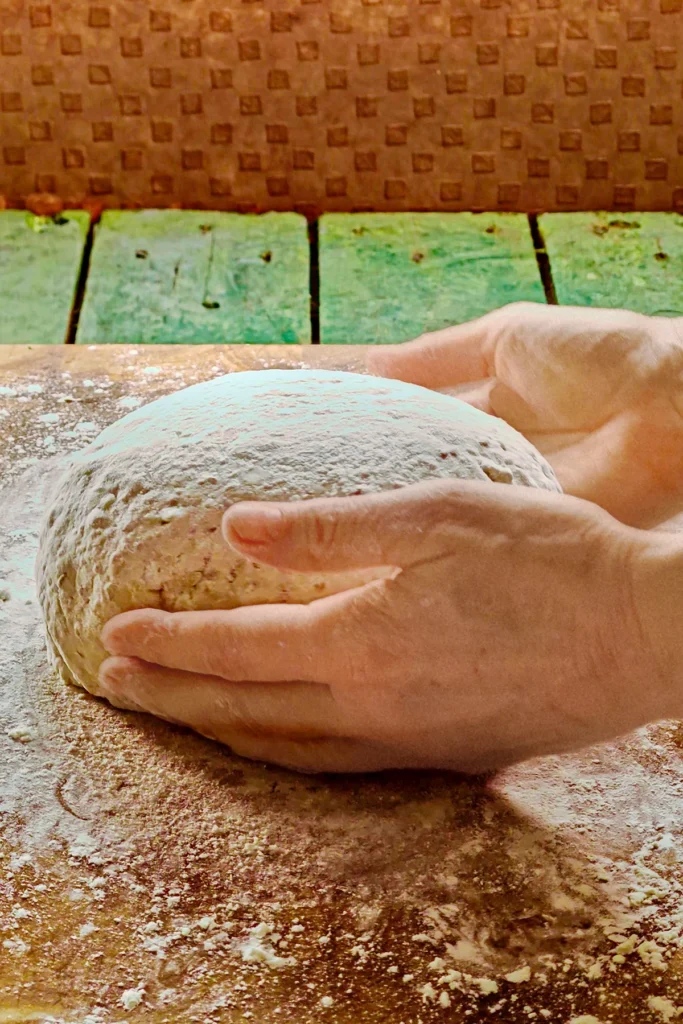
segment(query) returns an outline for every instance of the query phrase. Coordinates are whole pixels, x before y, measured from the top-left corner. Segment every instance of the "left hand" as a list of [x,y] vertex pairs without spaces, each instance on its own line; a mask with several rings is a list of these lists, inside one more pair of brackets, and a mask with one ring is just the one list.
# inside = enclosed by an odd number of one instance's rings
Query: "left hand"
[[314,572],[383,566],[397,566],[397,575],[305,605],[260,605],[228,611],[169,613],[151,609],[124,613],[106,625],[102,642],[113,656],[101,668],[102,694],[117,706],[147,711],[227,744],[239,755],[309,771],[358,771],[413,767],[482,771],[541,754],[586,746],[672,713],[674,707],[639,619],[637,589],[642,568],[662,538],[626,527],[592,505],[575,498],[507,485],[451,481],[427,483],[374,495],[286,504],[237,504],[225,514],[224,536],[248,558],[287,570]]
[[642,528],[660,524],[683,509],[683,319],[650,317],[623,310],[563,307],[531,303],[518,303],[498,309],[475,321],[428,334],[404,345],[372,347],[367,360],[371,371],[431,388],[467,387],[458,397],[504,420],[527,437],[548,459],[566,493],[594,502],[624,523]]

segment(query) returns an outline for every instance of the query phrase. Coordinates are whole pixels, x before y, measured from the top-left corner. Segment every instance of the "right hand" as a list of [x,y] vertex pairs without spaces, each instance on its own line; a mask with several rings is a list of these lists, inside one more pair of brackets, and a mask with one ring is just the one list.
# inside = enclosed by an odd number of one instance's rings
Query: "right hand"
[[387,578],[304,605],[273,604],[222,610],[167,613],[157,609],[127,611],[106,624],[102,641],[112,656],[101,667],[100,692],[117,706],[146,711],[224,742],[241,755],[309,771],[365,771],[409,767],[481,772],[536,756],[581,748],[680,712],[682,706],[680,632],[681,595],[680,547],[669,536],[628,529],[591,504],[564,495],[498,483],[444,479],[369,495],[281,503],[238,503],[226,512],[224,538],[246,558],[284,571],[324,573],[384,566],[401,570]]
[[598,504],[624,523],[644,527],[662,522],[683,508],[683,322],[616,310],[562,307],[520,303],[503,308],[472,322],[426,335],[406,344],[373,349],[367,360],[372,372],[435,389],[470,384],[460,398],[502,419],[525,435],[549,460],[566,492]]

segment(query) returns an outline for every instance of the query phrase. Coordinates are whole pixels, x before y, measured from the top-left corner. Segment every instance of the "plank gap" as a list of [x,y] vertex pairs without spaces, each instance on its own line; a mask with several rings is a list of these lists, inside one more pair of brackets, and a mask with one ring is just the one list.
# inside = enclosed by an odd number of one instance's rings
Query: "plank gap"
[[563,305],[629,309],[646,315],[681,316],[683,311],[683,216],[673,213],[643,212],[587,211],[581,212],[542,214],[539,218],[539,226],[553,271],[553,277],[559,303]]
[[309,259],[310,265],[309,278],[310,300],[311,340],[312,344],[320,344],[320,275],[319,252],[319,220],[316,218],[308,222]]
[[533,241],[537,263],[546,298],[547,304],[558,305],[557,295],[552,273],[551,263],[546,249],[545,242],[536,214],[530,214],[528,218],[531,235]]
[[75,344],[79,323],[87,286],[94,242],[95,226],[95,220],[91,217],[82,255],[81,263],[72,306],[65,340],[65,344],[70,345]]

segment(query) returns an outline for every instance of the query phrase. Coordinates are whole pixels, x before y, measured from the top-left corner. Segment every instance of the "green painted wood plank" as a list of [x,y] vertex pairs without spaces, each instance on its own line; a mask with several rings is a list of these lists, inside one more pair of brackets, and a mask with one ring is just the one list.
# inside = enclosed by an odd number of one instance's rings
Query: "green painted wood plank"
[[144,210],[107,212],[96,230],[90,274],[77,337],[78,343],[301,343],[310,341],[309,260],[306,219],[296,214],[245,215],[213,212]]
[[558,300],[561,304],[626,308],[653,315],[683,315],[683,216],[665,213],[643,213],[631,214],[598,212],[546,214],[539,218],[539,226],[545,242]]
[[545,301],[527,218],[516,214],[331,214],[323,217],[320,224],[321,336],[322,343],[387,343],[398,342],[448,325],[467,321],[509,302],[520,300]]
[[39,217],[23,211],[0,211],[0,344],[61,344],[65,342],[89,224],[89,216],[83,212],[67,212],[55,219]]

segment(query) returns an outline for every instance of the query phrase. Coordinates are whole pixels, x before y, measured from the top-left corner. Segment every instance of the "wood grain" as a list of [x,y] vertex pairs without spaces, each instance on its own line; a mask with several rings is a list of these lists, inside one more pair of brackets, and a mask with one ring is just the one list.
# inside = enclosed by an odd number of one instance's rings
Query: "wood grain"
[[145,210],[106,213],[96,231],[90,272],[77,339],[80,344],[111,343],[195,344],[236,342],[249,343],[304,343],[310,341],[309,292],[309,259],[306,220],[295,214],[270,214],[256,216],[210,212]]
[[58,345],[65,341],[90,218],[83,212],[68,212],[55,219],[38,217],[21,211],[0,211],[0,344],[33,344]]
[[455,214],[329,214],[320,221],[321,342],[370,344],[402,342],[428,331],[471,320],[509,302],[524,300],[545,301],[527,218],[516,214]]
[[558,301],[562,304],[628,309],[651,315],[683,316],[683,216],[663,213],[596,213],[545,214],[538,220],[549,258]]

